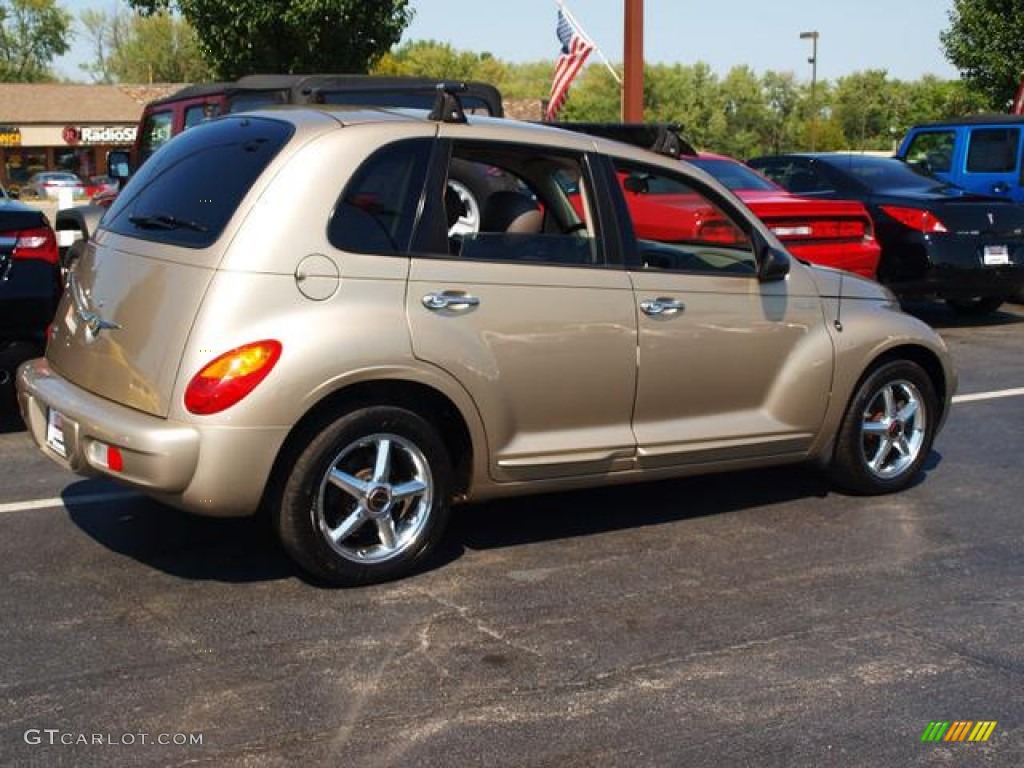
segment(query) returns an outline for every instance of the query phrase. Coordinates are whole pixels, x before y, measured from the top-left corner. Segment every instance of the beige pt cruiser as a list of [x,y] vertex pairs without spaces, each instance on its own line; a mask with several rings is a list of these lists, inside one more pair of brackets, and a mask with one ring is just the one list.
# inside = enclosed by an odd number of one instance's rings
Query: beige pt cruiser
[[107,476],[175,507],[204,515],[237,516],[268,510],[288,554],[317,579],[349,586],[409,574],[438,543],[454,502],[799,462],[820,464],[844,490],[865,495],[899,491],[917,477],[948,412],[956,381],[945,346],[933,329],[901,311],[890,293],[872,281],[794,261],[769,231],[726,189],[688,164],[605,139],[502,119],[466,117],[449,93],[441,110],[311,107],[271,109],[216,119],[177,136],[147,162],[119,195],[70,277],[44,356],[21,366],[17,381],[21,412],[42,452],[79,474]]

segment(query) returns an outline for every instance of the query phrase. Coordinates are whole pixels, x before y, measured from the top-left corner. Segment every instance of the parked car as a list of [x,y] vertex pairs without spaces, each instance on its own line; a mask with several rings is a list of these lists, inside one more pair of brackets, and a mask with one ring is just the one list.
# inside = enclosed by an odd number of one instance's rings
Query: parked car
[[89,177],[85,185],[83,194],[94,204],[100,204],[96,201],[101,201],[110,196],[111,200],[116,194],[119,188],[118,181],[111,176],[103,175]]
[[20,193],[21,197],[56,198],[62,189],[70,189],[74,197],[80,197],[85,194],[85,185],[75,173],[59,171],[47,171],[33,174],[25,184],[21,186]]
[[[465,116],[451,87],[432,111],[309,106],[258,110],[211,120],[172,139],[146,162],[111,206],[69,280],[45,356],[19,368],[19,402],[32,436],[46,455],[81,474],[107,476],[190,512],[226,516],[268,511],[287,552],[314,577],[345,586],[408,575],[440,540],[453,502],[797,462],[815,462],[853,493],[876,494],[902,490],[918,476],[947,414],[957,379],[937,332],[899,309],[891,293],[872,280],[792,261],[776,237],[726,188],[694,168],[639,148],[525,122]],[[507,179],[482,200],[480,230],[451,238],[447,180],[457,162],[502,170]],[[703,224],[633,221],[622,191],[648,185],[703,199]],[[569,197],[585,201],[578,214]]]
[[0,186],[0,389],[4,390],[2,397],[7,400],[13,390],[13,378],[19,363],[43,353],[46,330],[53,317],[60,291],[59,271],[57,267],[57,246],[54,232],[44,214],[36,208],[10,198]]
[[971,314],[989,314],[1024,287],[1024,208],[1006,200],[974,194],[916,171],[901,160],[850,153],[771,155],[750,160],[749,164],[794,193],[809,197],[855,199],[864,202],[873,218],[882,252],[878,273],[879,279],[901,297],[940,297],[956,311]]
[[1022,145],[1024,119],[1022,115],[984,114],[912,126],[903,139],[896,153],[897,157],[937,178],[976,193],[1004,197],[1019,203],[1024,201],[1024,173]]

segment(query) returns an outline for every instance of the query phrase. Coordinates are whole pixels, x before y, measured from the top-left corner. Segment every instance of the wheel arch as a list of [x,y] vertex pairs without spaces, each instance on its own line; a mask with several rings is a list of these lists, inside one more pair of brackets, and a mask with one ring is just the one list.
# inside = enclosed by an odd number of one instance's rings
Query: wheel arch
[[346,413],[365,407],[385,405],[404,408],[418,415],[434,427],[446,449],[452,464],[452,489],[455,500],[465,497],[471,484],[473,469],[473,440],[469,424],[458,406],[444,393],[424,383],[403,379],[377,379],[353,383],[328,393],[307,410],[289,431],[275,459],[264,495],[264,506],[280,491],[288,468],[302,449],[324,425]]
[[826,441],[811,453],[814,463],[820,467],[828,466],[833,459],[836,449],[839,423],[862,384],[878,368],[890,362],[902,360],[913,362],[921,367],[931,382],[934,390],[939,411],[936,430],[938,432],[948,416],[952,395],[956,385],[955,374],[945,367],[939,354],[929,347],[914,343],[901,343],[879,351],[864,364],[860,374],[851,384],[834,411],[835,429],[831,431]]

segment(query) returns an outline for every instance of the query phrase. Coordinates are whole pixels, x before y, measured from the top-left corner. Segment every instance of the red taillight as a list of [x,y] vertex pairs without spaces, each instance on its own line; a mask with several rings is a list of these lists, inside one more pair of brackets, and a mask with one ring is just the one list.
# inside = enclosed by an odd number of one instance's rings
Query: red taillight
[[697,235],[698,239],[705,242],[726,245],[737,245],[745,242],[746,238],[731,222],[721,219],[711,219],[700,223]]
[[909,228],[926,233],[939,232],[937,233],[947,232],[945,225],[933,214],[927,210],[905,207],[881,205],[881,210],[891,217]]
[[58,249],[55,235],[52,229],[48,227],[40,227],[16,232],[16,242],[12,256],[17,259],[33,259],[42,260],[55,265],[58,261]]
[[236,348],[219,356],[206,365],[190,381],[185,391],[184,400],[187,410],[193,414],[206,415],[220,412],[232,406],[248,395],[271,371],[281,355],[282,345],[277,340],[263,340]]
[[830,220],[794,220],[772,221],[770,225],[771,230],[782,240],[860,240],[870,236],[870,230],[866,221],[862,219],[832,219]]

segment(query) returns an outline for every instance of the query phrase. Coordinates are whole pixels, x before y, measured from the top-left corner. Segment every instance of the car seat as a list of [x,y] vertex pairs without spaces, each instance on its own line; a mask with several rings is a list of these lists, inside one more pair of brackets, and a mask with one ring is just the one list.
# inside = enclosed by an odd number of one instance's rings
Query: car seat
[[536,202],[527,194],[513,190],[499,190],[492,193],[487,199],[481,217],[481,231],[496,233],[527,234],[536,234],[542,231],[543,216]]

